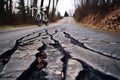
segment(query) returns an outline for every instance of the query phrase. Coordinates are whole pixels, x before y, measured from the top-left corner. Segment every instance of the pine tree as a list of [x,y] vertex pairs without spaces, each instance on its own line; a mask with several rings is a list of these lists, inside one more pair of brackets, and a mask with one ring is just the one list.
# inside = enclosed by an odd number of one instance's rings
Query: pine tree
[[68,17],[69,15],[66,10],[64,16],[64,17]]

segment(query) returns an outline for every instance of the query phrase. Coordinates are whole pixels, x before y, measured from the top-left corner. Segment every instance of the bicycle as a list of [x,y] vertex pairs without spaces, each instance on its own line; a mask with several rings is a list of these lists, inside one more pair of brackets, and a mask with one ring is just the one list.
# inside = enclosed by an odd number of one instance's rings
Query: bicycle
[[35,16],[35,21],[38,26],[41,26],[43,22],[47,27],[48,25],[48,19],[47,14],[47,10],[43,10],[46,8],[41,7],[40,9],[35,7],[33,7],[32,10],[32,17],[33,15],[33,10],[37,10],[37,12]]

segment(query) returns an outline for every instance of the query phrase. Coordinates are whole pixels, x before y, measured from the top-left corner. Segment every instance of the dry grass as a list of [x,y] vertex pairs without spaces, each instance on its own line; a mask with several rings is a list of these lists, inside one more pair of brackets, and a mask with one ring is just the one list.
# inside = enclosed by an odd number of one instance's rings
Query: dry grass
[[5,30],[10,30],[22,28],[29,27],[35,26],[33,25],[18,25],[14,26],[16,25],[12,26],[14,25],[10,25],[8,26],[0,26],[0,31]]
[[120,33],[120,30],[110,29],[108,29],[108,28],[104,26],[105,27],[99,27],[91,24],[81,23],[74,20],[76,24],[80,25],[81,26],[91,28],[101,30],[113,32],[117,32]]

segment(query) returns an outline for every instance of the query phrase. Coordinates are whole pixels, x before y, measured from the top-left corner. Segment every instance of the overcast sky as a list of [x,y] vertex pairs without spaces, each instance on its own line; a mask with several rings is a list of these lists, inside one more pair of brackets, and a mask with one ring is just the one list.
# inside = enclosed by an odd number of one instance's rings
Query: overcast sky
[[66,12],[64,11],[70,12],[73,8],[73,0],[59,0],[58,6],[58,10],[62,15]]
[[[57,11],[59,11],[61,13],[61,15],[64,15],[65,11],[69,12],[73,10],[73,2],[74,0],[59,0],[59,2],[58,2]],[[47,6],[48,5],[48,0],[46,0],[44,1],[45,3],[44,3],[44,6]],[[51,2],[51,3],[53,3]],[[52,1],[52,0],[51,1]],[[47,4],[47,5],[46,4]]]

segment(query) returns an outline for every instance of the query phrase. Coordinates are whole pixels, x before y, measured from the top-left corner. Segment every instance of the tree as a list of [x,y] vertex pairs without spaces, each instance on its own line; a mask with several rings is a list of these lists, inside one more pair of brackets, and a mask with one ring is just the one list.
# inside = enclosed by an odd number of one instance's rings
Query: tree
[[27,15],[30,15],[30,11],[29,4],[29,0],[27,0],[27,7],[26,5],[27,9]]
[[12,5],[12,0],[1,0],[0,3],[0,24],[7,24],[11,22],[12,16],[12,8],[13,10]]
[[52,0],[49,0],[48,7],[48,12],[49,12],[51,1]]
[[25,15],[25,11],[24,0],[21,0],[17,3],[20,5],[16,8],[20,11],[18,13],[22,15]]
[[0,24],[4,23],[3,19],[4,20],[5,9],[4,11],[4,0],[1,0],[0,3]]
[[49,0],[49,2],[47,8],[47,15],[49,19],[49,12],[51,1],[52,0]]
[[6,14],[6,22],[7,24],[11,24],[12,23],[11,19],[12,21],[12,8],[13,10],[12,5],[12,0],[7,0],[6,3],[7,7],[6,12],[5,16]]
[[[33,0],[33,7],[37,8],[37,4],[38,0]],[[35,8],[33,11],[34,18],[37,12],[37,10]]]
[[64,17],[68,17],[70,15],[66,12],[68,11],[65,11],[64,16]]
[[18,12],[23,20],[23,22],[26,22],[26,15],[25,11],[26,13],[25,4],[24,0],[21,0],[17,3],[20,5],[16,8],[19,9],[19,12]]
[[10,8],[9,12],[10,10],[10,14],[12,14],[12,0],[10,0],[9,10]]
[[41,4],[40,7],[43,7],[44,0],[41,0]]
[[55,10],[58,4],[59,0],[56,0],[56,3]]
[[58,19],[61,19],[62,17],[59,11],[57,15]]
[[52,15],[54,19],[55,9],[55,0],[53,0],[52,11]]
[[[52,17],[54,19],[56,10],[59,0],[53,0],[53,6],[52,6]],[[53,20],[53,21],[55,21]],[[55,2],[56,1],[56,2]],[[56,4],[55,4],[56,3]]]

